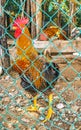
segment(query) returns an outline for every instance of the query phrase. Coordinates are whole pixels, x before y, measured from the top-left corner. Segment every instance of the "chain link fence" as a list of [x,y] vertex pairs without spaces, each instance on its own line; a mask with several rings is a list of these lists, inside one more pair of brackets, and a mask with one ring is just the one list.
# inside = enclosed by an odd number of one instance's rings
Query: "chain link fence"
[[[3,130],[41,130],[39,129],[46,130],[81,130],[81,45],[80,47],[81,41],[81,1],[79,0],[27,0],[1,0],[0,3],[0,129]],[[13,28],[13,24],[17,25],[15,27],[20,29],[18,33],[17,39],[14,35],[15,32]],[[23,24],[27,23],[23,27],[22,20],[24,20]],[[33,109],[30,112],[29,108]],[[29,89],[33,88],[33,91]]]

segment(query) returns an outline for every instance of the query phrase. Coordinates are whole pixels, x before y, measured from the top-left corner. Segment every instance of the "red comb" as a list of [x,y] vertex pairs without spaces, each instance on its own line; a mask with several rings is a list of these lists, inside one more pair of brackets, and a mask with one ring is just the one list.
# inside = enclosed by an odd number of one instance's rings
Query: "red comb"
[[24,25],[28,23],[29,19],[24,17],[22,18],[18,17],[14,22],[13,26]]

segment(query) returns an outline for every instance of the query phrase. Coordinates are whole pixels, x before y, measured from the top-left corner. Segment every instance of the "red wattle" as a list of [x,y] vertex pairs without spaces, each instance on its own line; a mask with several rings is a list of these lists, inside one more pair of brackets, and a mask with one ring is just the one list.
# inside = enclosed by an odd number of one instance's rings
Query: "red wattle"
[[17,29],[14,34],[14,37],[17,38],[21,35],[22,31],[21,29]]

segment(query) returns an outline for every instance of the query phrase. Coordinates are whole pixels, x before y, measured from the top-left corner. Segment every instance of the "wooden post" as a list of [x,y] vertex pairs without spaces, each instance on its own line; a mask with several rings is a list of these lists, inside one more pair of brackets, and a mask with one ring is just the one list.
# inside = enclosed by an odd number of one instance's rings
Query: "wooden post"
[[[30,0],[27,0],[25,4],[25,11],[27,14],[27,16],[30,20],[31,12],[31,7]],[[29,23],[28,26],[28,27],[31,32],[31,27]]]
[[[46,20],[45,16],[46,17],[44,13],[42,13],[42,26],[44,26],[45,22],[45,18]],[[47,2],[45,2],[43,6],[43,10],[46,11],[47,7]]]
[[[1,63],[4,69],[8,68],[10,65],[10,60],[8,48],[7,39],[6,34],[3,38],[2,36],[0,40],[1,54],[2,55],[1,59]],[[4,13],[3,11],[2,13],[2,9],[0,9],[0,23],[2,27],[0,27],[0,36],[4,34],[5,32],[4,33],[5,25],[6,17]],[[6,1],[7,0],[4,0],[0,2],[1,5],[0,6],[1,7],[3,6]],[[4,27],[4,28],[3,29],[3,27]]]
[[40,29],[42,26],[42,15],[41,6],[42,0],[37,0],[31,1],[33,0],[27,0],[25,9],[27,13],[31,18],[30,21],[31,19],[31,23],[29,27],[30,27],[31,34],[32,38],[33,38],[38,35],[39,31],[40,33]]
[[[57,22],[58,20],[58,24],[57,24],[60,28],[61,26],[61,11],[59,9],[58,13],[57,18],[58,16],[57,20],[58,18]],[[59,5],[61,4],[61,0],[58,1]]]
[[71,25],[70,23],[69,26],[69,37],[71,34],[71,32],[74,27],[73,23],[76,24],[76,16],[73,16],[76,10],[76,4],[71,2],[70,3],[69,7],[70,5],[70,16],[68,17],[72,17]]
[[27,0],[25,4],[25,10],[28,16],[29,15],[30,16],[31,5],[30,4],[30,0]]
[[36,35],[36,14],[35,16],[36,12],[36,5],[35,0],[34,1],[34,2],[31,0],[30,0],[31,6],[31,35],[33,39]]
[[36,35],[38,35],[42,26],[43,23],[42,20],[43,22],[42,17],[42,10],[41,3],[42,5],[42,0],[36,0],[36,4],[37,2],[36,7],[36,26],[37,24],[36,29]]
[[21,17],[24,17],[24,12],[25,6],[25,2],[24,2],[21,0],[20,1],[22,5],[23,2],[22,8]]
[[34,2],[31,0],[27,0],[25,6],[25,10],[26,12],[29,16],[29,18],[31,22],[28,26],[30,30],[32,38],[34,38],[36,35],[36,24],[35,26],[36,22],[36,15],[35,17],[36,9],[35,0],[34,1]]
[[1,0],[0,1],[0,17],[1,15],[2,10],[1,5]]

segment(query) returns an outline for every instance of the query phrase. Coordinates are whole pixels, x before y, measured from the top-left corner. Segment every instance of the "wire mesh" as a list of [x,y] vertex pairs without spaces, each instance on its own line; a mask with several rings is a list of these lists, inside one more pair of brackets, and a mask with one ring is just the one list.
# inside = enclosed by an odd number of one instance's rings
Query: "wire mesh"
[[[81,130],[81,48],[80,44],[81,40],[81,0],[69,0],[71,1],[63,0],[4,0],[0,2],[0,129],[3,130],[37,130],[43,129],[44,130]],[[16,22],[18,28],[20,28],[21,34],[16,39],[14,36],[13,24],[16,18],[20,18],[23,19],[23,17],[28,18],[29,20],[23,29],[20,24]],[[49,108],[53,108],[52,109],[51,117],[44,122],[44,120],[49,112]],[[32,111],[32,112],[28,110],[29,106],[33,106],[33,102],[37,111]],[[25,34],[27,28],[29,32]],[[31,86],[34,91],[30,90]],[[19,42],[18,39],[23,39]],[[15,64],[16,69],[13,68]],[[36,97],[37,99],[37,105],[36,102]],[[26,38],[21,38],[22,36]],[[29,34],[30,31],[31,36]]]

